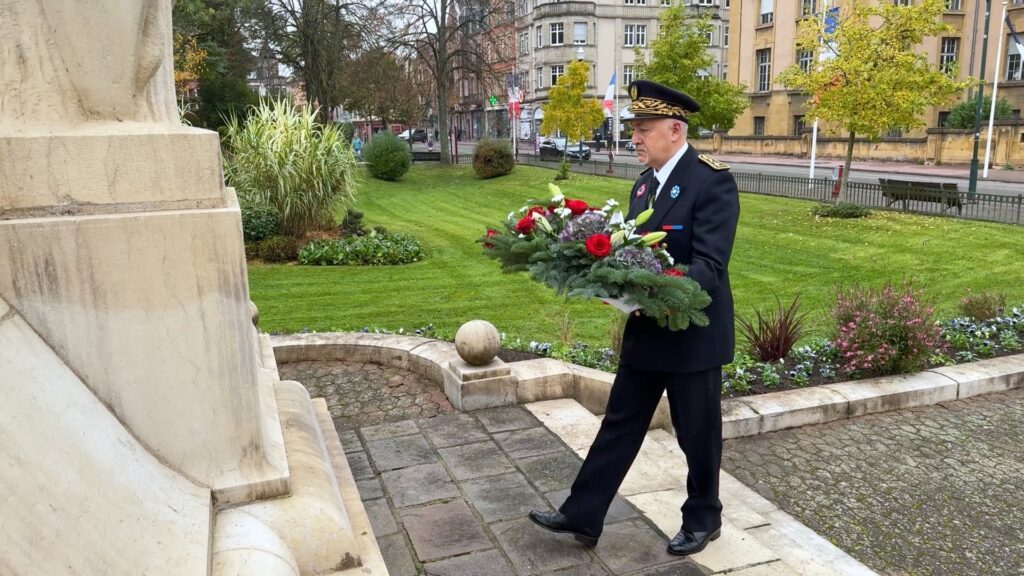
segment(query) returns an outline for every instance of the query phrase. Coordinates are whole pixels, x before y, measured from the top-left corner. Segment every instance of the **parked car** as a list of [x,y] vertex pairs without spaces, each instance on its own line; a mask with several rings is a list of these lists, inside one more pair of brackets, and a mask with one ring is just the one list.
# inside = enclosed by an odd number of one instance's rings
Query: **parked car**
[[627,151],[634,152],[636,151],[636,147],[631,140],[627,140],[624,146]]
[[546,156],[562,158],[563,154],[570,159],[580,159],[589,160],[591,156],[591,149],[586,145],[582,145],[578,142],[568,142],[563,138],[550,138],[542,141],[539,148],[539,152],[540,156]]
[[417,129],[413,130],[406,130],[399,134],[397,137],[411,143],[420,142],[426,143],[428,139],[426,130],[421,129]]

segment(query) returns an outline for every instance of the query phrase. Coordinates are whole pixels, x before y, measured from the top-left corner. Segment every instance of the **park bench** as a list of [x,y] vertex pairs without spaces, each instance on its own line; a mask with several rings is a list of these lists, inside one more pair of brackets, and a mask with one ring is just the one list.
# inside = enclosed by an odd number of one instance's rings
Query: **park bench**
[[440,162],[440,152],[433,152],[413,151],[411,159],[413,163],[418,162]]
[[888,200],[887,207],[897,202],[901,202],[905,211],[910,201],[933,202],[944,205],[943,212],[955,207],[959,215],[963,204],[956,183],[923,182],[881,178],[879,180],[883,197]]

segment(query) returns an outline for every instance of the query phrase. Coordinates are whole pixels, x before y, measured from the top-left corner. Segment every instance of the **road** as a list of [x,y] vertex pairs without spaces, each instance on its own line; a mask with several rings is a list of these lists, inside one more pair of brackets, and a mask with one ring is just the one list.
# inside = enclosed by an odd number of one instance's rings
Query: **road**
[[[930,166],[893,162],[867,162],[853,161],[850,181],[861,183],[878,183],[878,178],[893,178],[912,181],[955,182],[961,191],[968,191],[968,169],[963,166]],[[809,160],[789,157],[750,157],[734,155],[720,155],[716,157],[727,163],[737,172],[761,173],[767,175],[797,177],[807,177],[809,173]],[[977,191],[981,193],[1015,196],[1024,192],[1024,171],[1008,171],[994,168],[988,181],[979,177]],[[816,165],[815,177],[830,178],[833,168],[843,162],[837,159],[822,159]],[[472,154],[475,147],[475,141],[458,142],[458,154]],[[616,162],[635,162],[636,155],[621,148]],[[520,152],[533,153],[534,149],[531,142],[520,143]],[[594,155],[594,160],[606,158],[606,149]],[[427,151],[426,144],[416,143],[413,149]]]

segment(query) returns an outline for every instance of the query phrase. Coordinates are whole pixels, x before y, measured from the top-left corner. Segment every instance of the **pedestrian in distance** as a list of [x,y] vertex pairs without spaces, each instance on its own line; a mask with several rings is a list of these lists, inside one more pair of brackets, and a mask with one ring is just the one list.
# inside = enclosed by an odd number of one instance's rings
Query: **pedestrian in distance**
[[362,140],[357,133],[354,138],[352,142],[352,147],[356,158],[361,160]]
[[719,499],[719,478],[722,444],[721,396],[722,366],[732,361],[734,352],[734,312],[728,270],[739,214],[738,191],[727,165],[697,151],[686,142],[688,116],[701,110],[699,104],[686,94],[647,80],[631,82],[629,115],[639,162],[648,167],[632,187],[627,220],[652,207],[654,213],[637,232],[667,231],[665,243],[674,260],[687,266],[687,276],[696,281],[712,298],[706,311],[710,324],[672,332],[638,310],[631,313],[625,325],[618,369],[598,433],[563,505],[556,511],[533,511],[528,515],[534,523],[554,532],[568,533],[587,546],[597,545],[608,508],[640,449],[656,408],[666,390],[676,438],[688,464],[687,497],[681,506],[681,528],[668,544],[669,554],[688,555],[699,552],[720,535],[722,505]]

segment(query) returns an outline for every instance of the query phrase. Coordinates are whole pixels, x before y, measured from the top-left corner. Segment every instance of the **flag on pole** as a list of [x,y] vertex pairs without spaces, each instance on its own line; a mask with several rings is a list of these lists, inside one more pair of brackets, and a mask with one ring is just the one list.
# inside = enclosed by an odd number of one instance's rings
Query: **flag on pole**
[[1024,58],[1024,44],[1018,36],[1016,32],[1012,23],[1009,15],[1006,15],[1005,21],[1010,32],[1011,37],[1017,48],[1019,54]]
[[613,72],[602,103],[605,110],[610,115],[614,106],[615,101],[614,98],[616,83],[616,73]]
[[518,79],[516,74],[507,74],[506,77],[507,99],[509,110],[513,117],[518,117],[521,109],[521,91],[518,86]]

